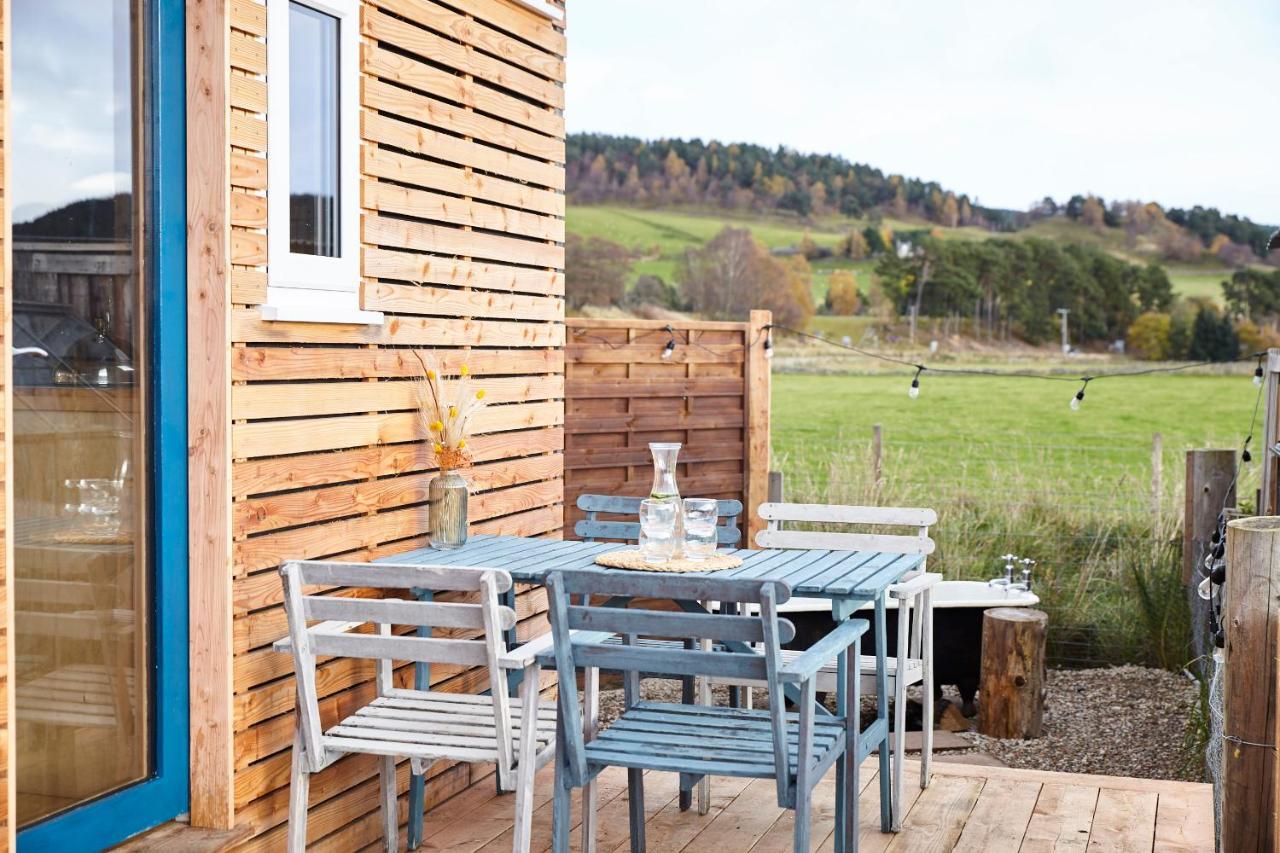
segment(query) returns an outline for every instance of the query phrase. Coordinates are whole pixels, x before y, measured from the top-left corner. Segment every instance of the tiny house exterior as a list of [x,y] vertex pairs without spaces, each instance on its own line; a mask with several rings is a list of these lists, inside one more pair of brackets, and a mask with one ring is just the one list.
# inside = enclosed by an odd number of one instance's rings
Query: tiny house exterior
[[[467,364],[494,400],[474,445],[472,530],[530,535],[558,533],[564,522],[564,7],[551,0],[3,0],[3,246],[4,592],[1,834],[4,850],[99,849],[187,814],[191,826],[223,831],[238,850],[282,849],[295,692],[290,660],[269,647],[285,630],[278,567],[292,558],[369,559],[422,546],[432,463],[413,416],[414,348],[431,348],[447,370]],[[375,764],[346,759],[311,783],[310,839],[317,849],[358,850],[380,838]],[[321,702],[334,714],[372,691],[373,667],[345,661],[320,667]],[[457,764],[431,778],[427,805],[474,783],[471,766]],[[518,599],[523,636],[543,630],[544,594],[530,589]],[[484,689],[475,673],[436,667],[432,676],[450,689]]]

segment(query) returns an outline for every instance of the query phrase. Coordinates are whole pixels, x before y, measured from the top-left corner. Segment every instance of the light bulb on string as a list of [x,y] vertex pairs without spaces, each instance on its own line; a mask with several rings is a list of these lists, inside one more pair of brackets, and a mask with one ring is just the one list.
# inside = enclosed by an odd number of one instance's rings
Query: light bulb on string
[[910,399],[918,399],[920,392],[920,375],[925,368],[917,364],[915,374],[913,378],[908,391],[908,395]]
[[1071,400],[1069,406],[1071,411],[1079,411],[1085,396],[1085,392],[1089,381],[1091,381],[1091,377],[1085,377],[1082,381],[1082,386],[1077,392]]
[[1252,440],[1252,436],[1250,433],[1246,438],[1242,448],[1241,459],[1242,463],[1248,463],[1252,461],[1252,456],[1248,446]]
[[766,335],[763,348],[764,350],[764,357],[767,359],[772,359],[774,355],[774,351],[772,339],[772,326],[768,326],[766,329]]
[[670,337],[664,346],[661,356],[662,359],[666,360],[670,359],[676,348],[676,341],[673,326],[667,325],[666,330]]
[[1262,387],[1264,375],[1261,356],[1253,374],[1253,385],[1256,387]]

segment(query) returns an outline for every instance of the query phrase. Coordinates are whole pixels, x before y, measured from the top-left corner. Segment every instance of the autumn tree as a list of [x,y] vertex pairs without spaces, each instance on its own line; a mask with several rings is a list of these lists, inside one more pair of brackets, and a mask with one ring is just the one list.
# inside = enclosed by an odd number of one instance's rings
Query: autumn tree
[[866,238],[862,232],[852,231],[838,242],[835,253],[839,256],[853,260],[862,260],[870,255],[870,247]]
[[1126,350],[1135,356],[1150,360],[1164,360],[1171,357],[1171,336],[1172,318],[1167,313],[1147,312],[1137,317],[1126,332]]
[[1106,212],[1101,200],[1091,195],[1082,203],[1080,219],[1086,225],[1095,229],[1104,228]]
[[748,229],[726,227],[702,248],[689,250],[681,260],[676,275],[683,301],[693,310],[711,319],[742,319],[754,307],[773,311],[775,322],[802,327],[812,315],[811,272],[807,261],[799,254],[781,262],[755,241]]
[[629,251],[621,244],[599,237],[584,238],[577,233],[568,233],[565,244],[566,302],[568,307],[577,310],[587,305],[607,306],[619,303],[623,300],[632,264]]
[[837,270],[830,274],[826,302],[827,308],[832,314],[844,316],[854,315],[860,309],[861,299],[856,278],[850,270]]

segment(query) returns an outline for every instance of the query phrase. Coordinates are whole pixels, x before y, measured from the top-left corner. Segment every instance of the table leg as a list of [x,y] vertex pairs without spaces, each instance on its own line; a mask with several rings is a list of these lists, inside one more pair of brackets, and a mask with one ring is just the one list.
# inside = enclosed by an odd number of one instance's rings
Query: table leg
[[[690,676],[684,676],[682,680],[681,703],[685,705],[691,705],[695,703],[694,688],[694,679]],[[681,812],[689,810],[692,805],[692,792],[681,787],[678,797],[678,807]],[[687,649],[694,649],[693,640],[686,639],[683,646]]]
[[[884,592],[876,597],[874,610],[875,630],[876,680],[877,698],[877,718],[885,727],[878,749],[879,755],[879,779],[881,826],[882,832],[891,832],[892,825],[890,754],[888,733],[887,654],[886,621]],[[904,733],[898,733],[898,737],[902,737]]]

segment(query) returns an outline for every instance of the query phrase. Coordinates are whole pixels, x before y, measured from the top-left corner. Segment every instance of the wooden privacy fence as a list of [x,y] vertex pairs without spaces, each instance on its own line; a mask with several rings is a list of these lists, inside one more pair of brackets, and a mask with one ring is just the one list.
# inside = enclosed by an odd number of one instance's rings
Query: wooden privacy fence
[[565,478],[565,537],[571,537],[574,523],[584,515],[575,508],[579,494],[648,495],[653,480],[649,442],[682,442],[678,474],[682,495],[740,499],[746,509],[743,529],[748,541],[760,527],[755,508],[766,500],[769,459],[770,364],[763,349],[771,312],[752,311],[748,322],[677,322],[575,318],[567,321],[566,349]]

